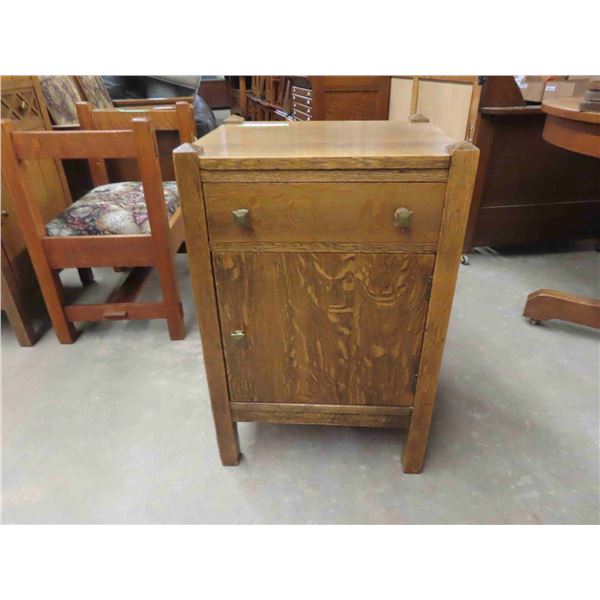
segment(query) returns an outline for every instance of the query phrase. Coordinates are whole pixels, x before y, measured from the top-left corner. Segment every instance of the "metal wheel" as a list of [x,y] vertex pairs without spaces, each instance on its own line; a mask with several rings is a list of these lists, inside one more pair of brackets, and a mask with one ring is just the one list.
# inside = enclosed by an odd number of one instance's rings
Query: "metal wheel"
[[465,265],[469,265],[470,263],[468,255],[464,254],[462,255],[461,256],[461,264]]
[[529,323],[532,325],[537,326],[541,324],[541,321],[536,319],[530,318],[529,319]]

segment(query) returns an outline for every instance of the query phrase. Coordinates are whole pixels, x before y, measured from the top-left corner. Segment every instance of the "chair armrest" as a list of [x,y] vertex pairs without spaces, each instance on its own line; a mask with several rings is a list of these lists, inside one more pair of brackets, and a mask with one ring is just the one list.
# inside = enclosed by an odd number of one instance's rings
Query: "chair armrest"
[[175,105],[175,103],[183,101],[193,103],[193,96],[188,96],[184,97],[161,98],[139,99],[123,99],[113,100],[113,105],[116,107],[141,107],[157,105]]

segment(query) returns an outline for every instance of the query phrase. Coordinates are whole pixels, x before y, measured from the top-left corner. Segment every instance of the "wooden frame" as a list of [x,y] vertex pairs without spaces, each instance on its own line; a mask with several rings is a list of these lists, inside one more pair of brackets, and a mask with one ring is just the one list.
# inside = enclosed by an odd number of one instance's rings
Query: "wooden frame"
[[[237,465],[241,457],[236,422],[261,421],[275,423],[305,423],[350,426],[403,427],[409,429],[402,459],[404,472],[417,474],[422,469],[435,399],[437,385],[468,213],[477,166],[479,153],[471,144],[464,142],[448,149],[450,156],[443,167],[446,180],[439,242],[426,250],[434,256],[433,276],[414,388],[414,403],[409,406],[382,406],[239,402],[231,401],[222,330],[222,318],[217,298],[215,264],[212,253],[218,250],[213,240],[209,240],[206,195],[210,193],[204,186],[205,175],[219,165],[204,155],[200,147],[185,144],[174,151],[174,160],[186,229],[195,234],[188,236],[187,242],[194,295],[202,342],[211,402],[221,460],[224,465]],[[284,244],[280,251],[301,252],[322,252],[323,248],[317,244]],[[309,156],[297,160],[293,168],[312,173],[315,166]],[[248,243],[250,251],[268,251],[268,244],[257,245]],[[385,168],[387,160],[383,156],[372,169]],[[349,251],[343,244],[330,244],[332,250]],[[351,251],[372,252],[359,244]],[[335,168],[322,161],[321,168]],[[232,171],[223,171],[231,177],[238,176]],[[292,165],[280,163],[279,170]],[[430,156],[430,162],[437,165],[436,158]],[[345,171],[341,170],[339,177],[344,179]],[[272,181],[280,182],[276,176]],[[389,252],[388,248],[379,251]]]
[[[470,86],[471,90],[464,131],[458,132],[445,131],[450,135],[472,143],[474,138],[476,128],[481,87],[480,78],[476,76],[423,76],[393,76],[391,80],[406,80],[411,82],[410,96],[408,112],[403,118],[409,118],[413,115],[421,113],[435,125],[439,127],[438,116],[445,116],[447,111],[439,112],[432,114],[421,106],[420,102],[423,84],[447,84],[452,87],[461,86],[459,87]],[[393,111],[390,107],[390,116]]]
[[[166,318],[171,339],[184,339],[185,329],[174,264],[174,254],[183,241],[180,210],[168,219],[152,122],[147,119],[133,117],[130,131],[18,132],[11,121],[2,121],[2,147],[3,169],[44,299],[57,336],[61,343],[73,343],[77,336],[73,321],[83,321]],[[26,161],[44,158],[60,159],[71,158],[84,158],[101,165],[104,158],[127,157],[137,159],[141,175],[151,231],[149,235],[51,237],[46,234],[44,221],[30,189]],[[104,304],[88,305],[66,305],[59,275],[60,269],[70,267],[110,266],[134,268],[126,281]],[[149,270],[146,266],[155,266],[158,270],[163,300],[157,303],[139,303],[134,301],[146,280]],[[99,167],[95,175],[95,183],[103,180]]]
[[478,165],[479,151],[467,141],[455,147],[453,152],[446,191],[432,286],[414,403],[406,442],[403,450],[402,461],[404,471],[408,473],[418,473],[422,470],[433,411],[443,352],[450,316],[463,242],[466,229],[468,212]]
[[191,144],[181,146],[174,151],[174,162],[183,213],[187,229],[197,232],[186,241],[197,317],[201,333],[204,360],[214,422],[217,433],[217,440],[222,463],[227,466],[233,466],[239,464],[240,452],[237,425],[233,420],[229,403],[229,395],[223,349],[221,339],[216,293],[214,283],[199,162],[197,152]]

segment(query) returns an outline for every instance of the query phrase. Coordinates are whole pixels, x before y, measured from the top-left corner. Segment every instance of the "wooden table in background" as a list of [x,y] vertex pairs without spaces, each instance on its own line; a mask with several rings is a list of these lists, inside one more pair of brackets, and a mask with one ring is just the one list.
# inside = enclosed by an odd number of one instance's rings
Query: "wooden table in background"
[[[600,159],[600,113],[578,111],[580,98],[566,98],[542,103],[542,109],[547,115],[542,137],[549,143],[571,151]],[[600,300],[547,289],[539,289],[528,296],[523,315],[536,324],[548,319],[558,319],[592,327],[600,328]]]

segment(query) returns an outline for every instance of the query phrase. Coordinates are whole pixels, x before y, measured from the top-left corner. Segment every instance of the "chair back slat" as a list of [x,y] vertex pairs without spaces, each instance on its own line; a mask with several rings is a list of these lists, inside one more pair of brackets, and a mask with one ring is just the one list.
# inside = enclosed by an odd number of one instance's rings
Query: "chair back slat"
[[142,117],[147,118],[153,122],[155,130],[177,130],[178,126],[176,114],[174,108],[158,109],[150,111],[132,111],[116,109],[95,109],[91,112],[94,129],[100,130],[127,129],[132,127],[132,122],[133,118]]
[[180,143],[194,142],[195,124],[192,105],[187,102],[179,102],[175,105],[154,108],[149,110],[95,109],[88,103],[77,103],[77,109],[80,123],[82,127],[98,130],[131,129],[134,118],[146,118],[151,121],[154,129],[158,131],[179,131]]
[[48,159],[123,158],[132,158],[137,156],[137,148],[132,131],[121,130],[119,131],[106,131],[32,132],[13,132],[11,135],[15,153],[18,159]]

